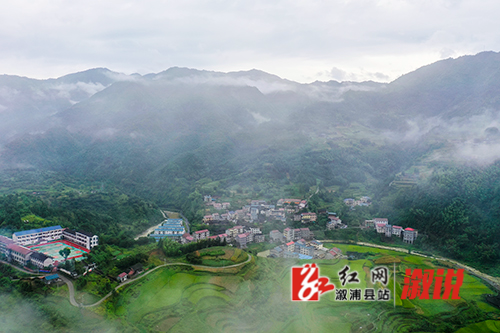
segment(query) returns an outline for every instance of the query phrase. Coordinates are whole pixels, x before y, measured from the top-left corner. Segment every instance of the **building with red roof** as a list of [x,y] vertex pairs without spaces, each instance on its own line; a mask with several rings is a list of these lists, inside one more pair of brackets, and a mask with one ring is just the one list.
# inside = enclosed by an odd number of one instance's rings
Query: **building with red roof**
[[385,232],[385,228],[386,224],[382,223],[377,223],[376,225],[376,229],[377,233],[383,233]]
[[205,230],[196,231],[193,235],[195,241],[197,241],[208,238],[210,235],[209,230],[207,229],[203,229]]
[[122,273],[119,275],[118,274],[117,280],[120,282],[125,282],[123,281],[127,280],[128,274],[124,272]]
[[409,227],[404,229],[403,238],[403,240],[404,242],[414,244],[412,243],[416,240],[418,233],[415,229]]
[[24,266],[30,259],[30,257],[33,252],[33,251],[29,249],[19,245],[12,243],[7,246],[7,247],[10,251],[10,255],[11,259],[15,261]]

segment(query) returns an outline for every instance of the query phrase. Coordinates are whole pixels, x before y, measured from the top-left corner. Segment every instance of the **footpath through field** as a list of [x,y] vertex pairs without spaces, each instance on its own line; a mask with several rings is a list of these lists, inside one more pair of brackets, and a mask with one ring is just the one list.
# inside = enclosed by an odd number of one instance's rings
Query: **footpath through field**
[[[491,276],[487,274],[483,273],[476,269],[461,263],[454,260],[442,257],[430,256],[422,254],[417,252],[412,251],[408,254],[444,261],[446,261],[458,267],[466,270],[470,274],[478,277],[486,281],[497,290],[500,291],[500,278]],[[350,243],[344,243],[349,244],[365,246],[372,247],[389,250],[408,253],[408,249],[393,247],[384,246],[370,243],[362,242],[354,242]],[[328,242],[332,243],[337,241],[329,240],[322,240],[319,242]]]
[[[133,279],[128,280],[124,282],[117,286],[114,290],[117,290],[128,284],[136,281],[146,276],[156,270],[163,267],[170,266],[190,266],[194,268],[199,268],[220,269],[222,270],[241,266],[246,264],[250,262],[253,257],[248,253],[248,259],[244,262],[237,264],[227,266],[219,267],[208,266],[200,265],[195,265],[184,263],[169,263],[158,266],[151,270]],[[69,291],[69,296],[71,305],[78,307],[93,307],[99,305],[112,295],[112,292],[109,293],[100,300],[93,304],[85,305],[77,303],[74,297],[74,289],[72,281],[65,277],[62,280],[68,285]]]

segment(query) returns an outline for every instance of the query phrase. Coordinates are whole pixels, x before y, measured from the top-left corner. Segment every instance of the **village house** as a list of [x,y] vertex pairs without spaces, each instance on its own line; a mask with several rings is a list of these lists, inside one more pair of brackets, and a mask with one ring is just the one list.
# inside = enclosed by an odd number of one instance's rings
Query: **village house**
[[313,240],[309,242],[309,245],[314,247],[315,249],[319,250],[323,248],[323,243],[322,243],[317,240]]
[[190,243],[195,241],[193,237],[188,233],[184,233],[181,238],[181,243],[184,244]]
[[401,237],[402,227],[400,226],[394,226],[396,225],[392,226],[392,234],[397,236],[400,237]]
[[240,248],[244,248],[247,246],[248,240],[248,235],[251,235],[248,233],[244,233],[242,234],[238,234],[235,238],[235,239],[238,244]]
[[375,222],[372,218],[372,220],[365,220],[364,223],[365,227],[369,228],[371,227],[375,227]]
[[270,255],[271,255],[275,257],[282,258],[284,255],[284,251],[281,247],[277,246],[270,251]]
[[286,258],[295,259],[299,259],[299,253],[294,252],[290,251],[286,251],[288,250],[284,251],[284,256],[282,257]]
[[335,248],[330,249],[330,252],[329,250],[326,256],[326,259],[332,259],[340,257],[342,255],[342,251],[340,249],[333,247]]
[[407,229],[404,229],[403,237],[403,241],[407,243],[413,244],[417,237],[417,232],[415,229],[409,228],[405,228]]
[[303,239],[309,240],[311,237],[311,233],[309,228],[300,228],[300,238],[305,238]]
[[221,240],[219,241],[226,241],[227,243],[228,239],[228,235],[225,233],[221,234],[220,234],[215,237],[217,237]]
[[226,234],[232,239],[233,239],[239,234],[244,233],[244,227],[239,225],[226,230]]
[[384,230],[386,238],[387,237],[391,237],[392,235],[392,226],[390,224],[386,224]]
[[346,204],[348,206],[354,206],[355,202],[356,201],[352,198],[347,198],[345,199],[344,200],[344,204]]
[[127,280],[128,276],[128,274],[124,272],[122,272],[122,273],[118,275],[117,279],[119,282],[123,282]]
[[43,280],[45,284],[49,284],[48,285],[62,281],[58,274],[54,274],[52,275],[45,276]]
[[270,241],[271,243],[280,242],[280,244],[283,240],[283,234],[277,230],[272,230],[270,233]]
[[294,205],[299,206],[302,200],[300,199],[279,199],[277,203],[277,206],[290,205],[293,203]]
[[311,246],[307,246],[304,239],[295,243],[295,252],[297,252],[300,254],[307,255],[313,257],[314,257],[315,248]]
[[373,219],[375,224],[388,224],[388,219],[386,218],[377,218]]
[[287,242],[294,240],[294,230],[290,228],[285,228],[283,232],[283,235]]
[[291,242],[286,243],[286,249],[291,252],[294,252],[295,248],[295,243],[293,241],[289,241]]
[[221,202],[222,209],[226,209],[226,210],[230,208],[230,203],[228,202],[223,202],[222,204]]
[[381,223],[377,223],[376,225],[376,229],[377,233],[385,233],[385,228],[386,224]]
[[306,212],[308,213],[302,213],[301,216],[301,222],[303,223],[307,223],[314,222],[317,220],[317,216],[316,213],[310,212]]
[[131,267],[128,275],[129,277],[138,275],[143,272],[143,268],[142,264],[138,263]]
[[210,234],[208,229],[204,229],[204,230],[197,231],[193,234],[193,238],[197,241],[205,239],[209,237],[209,233]]
[[209,224],[213,219],[212,215],[205,215],[203,218],[203,223]]
[[299,240],[301,237],[302,239],[301,234],[300,228],[296,228],[298,229],[293,229],[293,240]]
[[254,237],[254,242],[257,243],[261,243],[265,241],[265,235],[261,234],[255,234]]

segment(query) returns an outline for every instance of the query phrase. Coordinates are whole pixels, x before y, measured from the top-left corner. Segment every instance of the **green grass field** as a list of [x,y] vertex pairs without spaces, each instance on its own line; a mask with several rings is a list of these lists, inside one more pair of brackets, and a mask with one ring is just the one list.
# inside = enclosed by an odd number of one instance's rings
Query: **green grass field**
[[[500,311],[484,301],[482,295],[494,293],[477,278],[466,274],[460,292],[461,300],[400,300],[405,268],[412,267],[436,269],[435,265],[423,258],[397,252],[358,246],[335,244],[344,251],[371,252],[371,256],[357,260],[304,260],[255,258],[255,263],[246,266],[236,273],[214,273],[203,271],[184,271],[172,268],[158,270],[139,282],[127,287],[112,301],[115,307],[115,314],[123,321],[140,330],[182,332],[200,331],[209,332],[328,332],[381,332],[414,330],[416,325],[434,325],[434,331],[447,330],[449,325],[453,328],[467,327],[465,332],[475,332],[480,329],[496,325],[497,321],[485,322],[485,318],[500,317]],[[320,276],[326,276],[338,288],[361,288],[372,287],[369,274],[371,268],[377,266],[374,261],[388,256],[399,259],[400,263],[396,264],[396,308],[392,299],[388,302],[349,301],[342,302],[335,300],[335,291],[322,295],[320,302],[291,302],[291,267],[308,262],[316,262],[320,268]],[[351,284],[341,287],[338,272],[346,265],[359,274],[360,284]],[[231,258],[236,261],[245,251],[234,251]],[[388,286],[392,294],[393,278],[392,273]]]
[[[117,294],[98,307],[87,309],[79,309],[69,305],[67,287],[63,286],[44,300],[45,308],[42,313],[13,297],[4,297],[0,309],[0,321],[5,329],[22,332],[26,327],[39,327],[41,331],[50,331],[51,321],[62,321],[64,325],[62,331],[117,332],[298,332],[452,332],[500,332],[500,310],[492,306],[484,300],[483,295],[495,293],[479,279],[466,274],[460,292],[461,300],[401,300],[405,268],[437,269],[439,265],[429,259],[397,252],[352,245],[332,244],[343,250],[370,254],[358,260],[315,260],[273,259],[253,257],[252,262],[240,267],[222,271],[218,268],[194,269],[189,267],[173,266],[158,269],[145,277],[120,289]],[[389,258],[399,259],[396,265],[396,307],[392,301],[337,301],[335,291],[322,295],[319,302],[291,302],[291,267],[314,261],[320,268],[320,276],[328,277],[337,289],[371,288],[370,269],[379,266],[374,262]],[[347,264],[351,271],[357,271],[360,283],[341,286],[338,272]],[[225,249],[224,259],[233,262],[247,259],[246,252],[237,249],[220,247],[211,250]],[[392,293],[394,277],[391,273],[388,286]],[[4,315],[7,308],[10,312],[9,316]],[[393,264],[388,265],[392,274]],[[373,288],[381,287],[379,282]]]

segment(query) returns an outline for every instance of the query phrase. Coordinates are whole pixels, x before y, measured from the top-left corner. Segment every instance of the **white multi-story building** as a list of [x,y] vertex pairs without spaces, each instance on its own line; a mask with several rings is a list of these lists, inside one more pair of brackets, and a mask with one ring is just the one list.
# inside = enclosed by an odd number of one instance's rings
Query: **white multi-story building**
[[59,225],[55,226],[47,227],[44,228],[27,230],[25,231],[15,232],[12,237],[13,241],[17,244],[22,245],[26,245],[38,243],[44,241],[51,241],[61,239],[62,235],[64,229]]
[[98,236],[88,232],[84,231],[77,231],[69,229],[65,229],[63,232],[63,238],[71,242],[86,248],[89,249],[89,250],[98,245]]
[[34,251],[31,250],[22,246],[20,246],[16,244],[11,244],[7,246],[10,251],[10,256],[8,261],[13,260],[17,262],[23,266],[25,266],[30,259],[31,255]]
[[284,236],[287,242],[294,240],[294,229],[289,228],[285,228],[283,232],[283,236]]
[[196,241],[208,238],[210,235],[208,228],[203,230],[197,231],[194,234],[193,232],[193,237],[195,240]]

